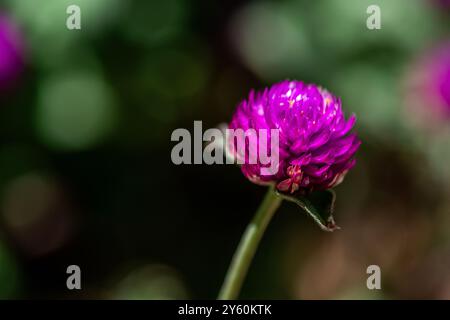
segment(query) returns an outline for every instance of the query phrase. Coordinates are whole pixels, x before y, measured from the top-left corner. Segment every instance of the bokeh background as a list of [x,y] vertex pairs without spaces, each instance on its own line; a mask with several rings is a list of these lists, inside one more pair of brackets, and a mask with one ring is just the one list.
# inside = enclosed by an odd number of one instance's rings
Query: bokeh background
[[[243,289],[242,298],[311,299],[450,299],[450,1],[428,0],[203,1],[173,0],[155,1],[93,0],[5,0],[0,1],[0,298],[63,299],[215,299],[241,235],[266,191],[246,180],[235,165],[173,165],[170,159],[172,130],[179,128],[193,129],[193,120],[202,120],[205,129],[229,121],[236,105],[253,88],[258,89],[287,78],[320,84],[341,97],[346,114],[356,113],[358,119],[356,129],[363,143],[357,157],[358,163],[337,190],[336,219],[342,230],[325,234],[293,204],[284,203],[275,217],[262,242]],[[383,290],[366,289],[366,267],[372,264],[381,266]],[[66,289],[66,267],[73,264],[81,267],[82,291]],[[81,6],[81,30],[66,29],[66,7],[72,4]],[[366,29],[367,7],[373,3],[381,8],[381,30]]]

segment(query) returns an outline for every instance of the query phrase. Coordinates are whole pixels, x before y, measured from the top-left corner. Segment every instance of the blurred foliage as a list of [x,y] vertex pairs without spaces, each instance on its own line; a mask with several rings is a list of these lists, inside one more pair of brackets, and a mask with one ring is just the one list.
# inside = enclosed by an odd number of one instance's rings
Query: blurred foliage
[[[450,9],[433,0],[361,0],[207,1],[167,0],[163,1],[87,0],[0,0],[1,12],[18,25],[24,68],[16,85],[0,92],[0,298],[82,298],[137,299],[215,298],[240,236],[265,190],[249,183],[234,166],[175,166],[170,162],[171,132],[180,127],[192,130],[193,120],[202,120],[204,129],[229,120],[236,104],[253,88],[258,89],[288,77],[319,84],[341,97],[346,114],[355,113],[358,119],[356,129],[363,143],[356,167],[337,190],[336,222],[343,229],[332,234],[322,233],[294,204],[284,203],[263,240],[243,290],[242,298],[342,298],[359,299],[450,298],[450,170],[450,122],[431,123],[432,131],[416,125],[408,106],[411,88],[407,85],[420,57],[449,38]],[[82,267],[82,291],[74,292],[66,290],[66,267],[72,263]],[[372,263],[382,267],[382,291],[376,292],[366,290],[366,267]],[[68,4],[80,5],[82,30],[68,30],[65,26]],[[381,30],[366,29],[367,7],[374,3],[381,7]]]

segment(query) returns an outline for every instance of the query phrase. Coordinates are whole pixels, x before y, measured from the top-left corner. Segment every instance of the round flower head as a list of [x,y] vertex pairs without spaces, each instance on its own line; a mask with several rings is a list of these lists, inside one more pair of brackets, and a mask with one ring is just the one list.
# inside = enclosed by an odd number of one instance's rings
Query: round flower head
[[19,76],[22,71],[24,64],[24,54],[22,38],[16,27],[12,21],[4,15],[0,14],[0,89],[7,89],[14,85]]
[[[258,184],[275,184],[278,191],[286,193],[300,193],[305,194],[315,190],[322,190],[332,188],[341,182],[348,170],[354,166],[355,162],[354,155],[360,145],[359,139],[353,134],[349,134],[356,120],[353,114],[347,121],[343,113],[340,100],[324,89],[312,84],[308,84],[298,81],[289,81],[285,80],[266,89],[262,92],[250,92],[248,99],[241,102],[238,106],[228,127],[236,132],[240,129],[245,132],[254,131],[258,137],[256,146],[251,143],[247,136],[233,136],[228,141],[228,147],[235,158],[242,160],[242,171],[247,178]],[[270,166],[260,158],[261,148],[266,151],[269,157],[277,156],[277,162],[274,170],[269,174],[263,170]],[[245,146],[244,150],[239,150],[240,143]],[[257,162],[249,161],[256,156]],[[268,148],[274,143],[275,149]]]

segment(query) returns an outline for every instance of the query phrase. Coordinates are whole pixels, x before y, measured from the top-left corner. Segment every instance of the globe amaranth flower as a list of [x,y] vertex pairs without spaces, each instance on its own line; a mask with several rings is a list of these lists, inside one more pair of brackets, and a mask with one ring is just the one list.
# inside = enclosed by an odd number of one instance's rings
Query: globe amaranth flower
[[0,13],[0,89],[8,89],[14,85],[18,79],[24,67],[24,48],[22,36],[17,27],[11,19],[3,14]]
[[[355,123],[356,118],[353,114],[347,121],[341,108],[341,101],[326,90],[313,84],[307,84],[300,81],[290,81],[286,80],[260,92],[250,92],[248,99],[241,102],[238,106],[229,125],[229,129],[235,130],[240,129],[244,130],[253,129],[259,133],[261,128],[267,130],[269,143],[271,138],[270,129],[278,129],[278,155],[279,159],[277,169],[270,175],[261,175],[261,167],[265,165],[259,161],[255,163],[244,162],[241,168],[244,175],[253,182],[259,184],[275,184],[278,191],[285,193],[297,193],[306,194],[312,191],[332,188],[341,182],[346,174],[355,164],[355,154],[361,143],[355,134],[349,133]],[[250,148],[248,140],[245,140],[246,152],[256,152],[255,148]],[[231,150],[237,150],[235,138],[227,142],[236,147]]]

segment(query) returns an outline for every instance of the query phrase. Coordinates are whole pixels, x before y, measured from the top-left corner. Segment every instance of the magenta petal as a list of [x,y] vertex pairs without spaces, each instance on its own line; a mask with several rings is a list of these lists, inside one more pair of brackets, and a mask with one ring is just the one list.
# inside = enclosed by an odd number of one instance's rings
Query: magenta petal
[[291,161],[289,162],[293,165],[297,165],[301,166],[306,165],[310,163],[312,158],[311,159],[311,154],[304,154],[304,155]]
[[335,132],[335,137],[340,137],[345,135],[352,129],[356,122],[356,117],[353,113],[340,131]]
[[312,156],[311,163],[317,164],[320,163],[326,163],[330,162],[333,158],[331,150],[326,150],[325,152],[319,153],[316,152],[314,156]]
[[323,176],[325,172],[327,172],[330,167],[331,166],[327,165],[321,167],[313,165],[309,165],[304,168],[304,172],[309,175],[315,177],[321,177]]
[[[349,134],[356,122],[356,117],[352,114],[347,121],[341,107],[341,101],[326,90],[312,84],[306,84],[300,81],[291,81],[287,80],[275,84],[261,92],[251,91],[247,100],[240,103],[229,125],[230,129],[274,129],[278,129],[279,139],[279,161],[278,172],[270,176],[261,175],[261,169],[268,166],[259,164],[251,165],[243,165],[242,171],[249,180],[259,184],[275,183],[279,191],[292,193],[297,191],[306,192],[313,190],[330,188],[340,182],[348,171],[355,163],[354,156],[361,143],[355,134]],[[255,153],[259,148],[247,148],[246,152]],[[250,159],[247,154],[245,158]]]

